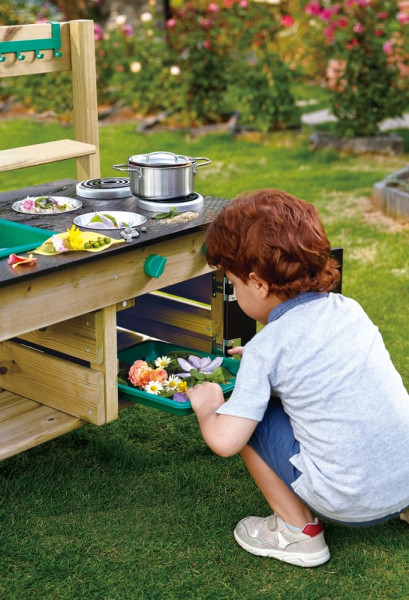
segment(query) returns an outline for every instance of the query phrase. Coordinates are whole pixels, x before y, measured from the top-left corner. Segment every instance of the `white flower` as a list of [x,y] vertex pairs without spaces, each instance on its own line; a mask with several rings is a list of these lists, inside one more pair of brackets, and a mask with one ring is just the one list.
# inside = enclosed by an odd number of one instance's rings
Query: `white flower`
[[148,29],[147,31],[146,29],[146,34],[148,37],[152,37],[154,33],[153,29]]
[[143,387],[145,392],[155,395],[159,395],[162,390],[163,392],[163,387],[161,383],[153,381],[151,381]]
[[171,75],[175,75],[175,76],[180,74],[180,69],[177,65],[173,65],[170,67],[170,71]]
[[164,369],[170,364],[171,360],[170,358],[164,355],[157,358],[156,357],[155,364],[156,366]]
[[132,73],[136,73],[140,72],[140,71],[142,67],[141,63],[137,61],[133,61],[130,66],[130,70]]
[[145,23],[149,22],[151,21],[153,17],[151,13],[149,12],[145,12],[140,15],[140,20]]
[[119,25],[123,25],[126,23],[127,19],[126,15],[120,15],[118,14],[115,19],[116,24]]
[[178,376],[174,375],[170,375],[167,381],[164,382],[166,387],[166,391],[177,391],[178,387],[178,385],[181,381],[181,380]]

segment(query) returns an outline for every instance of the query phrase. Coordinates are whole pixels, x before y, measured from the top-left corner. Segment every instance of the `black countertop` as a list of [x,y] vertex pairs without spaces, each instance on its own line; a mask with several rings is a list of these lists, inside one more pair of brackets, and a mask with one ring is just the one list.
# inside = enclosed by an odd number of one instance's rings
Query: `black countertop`
[[[114,211],[112,210],[136,212],[149,218],[145,224],[147,231],[142,233],[136,238],[122,244],[115,244],[99,253],[92,253],[84,251],[69,252],[53,256],[45,256],[36,254],[37,263],[34,267],[23,266],[14,269],[7,264],[7,257],[0,259],[0,287],[19,279],[31,277],[62,268],[67,268],[75,263],[85,262],[101,259],[109,253],[116,253],[125,252],[140,246],[144,246],[188,233],[206,227],[217,215],[228,200],[205,195],[202,209],[193,211],[200,213],[197,218],[185,223],[168,223],[153,218],[154,213],[144,211],[137,207],[137,199],[133,196],[127,198],[98,200],[82,198],[76,195],[76,180],[66,179],[6,192],[0,194],[0,218],[50,231],[50,236],[56,232],[63,232],[71,227],[75,216],[91,212]],[[12,208],[13,203],[28,196],[35,197],[45,195],[62,196],[81,199],[82,207],[74,212],[53,215],[47,214],[24,214],[16,212]],[[109,231],[108,234],[111,238],[121,239],[120,231]],[[101,230],[92,230],[84,229],[84,231],[94,231],[101,234]]]

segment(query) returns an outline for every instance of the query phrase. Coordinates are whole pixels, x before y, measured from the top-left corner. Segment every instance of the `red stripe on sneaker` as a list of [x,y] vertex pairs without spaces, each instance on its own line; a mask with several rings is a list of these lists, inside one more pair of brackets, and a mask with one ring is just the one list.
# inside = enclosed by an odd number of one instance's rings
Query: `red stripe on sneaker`
[[304,526],[303,530],[302,528],[302,533],[303,533],[310,536],[310,537],[314,537],[318,535],[323,532],[323,527],[321,522],[318,518],[316,523],[310,523]]

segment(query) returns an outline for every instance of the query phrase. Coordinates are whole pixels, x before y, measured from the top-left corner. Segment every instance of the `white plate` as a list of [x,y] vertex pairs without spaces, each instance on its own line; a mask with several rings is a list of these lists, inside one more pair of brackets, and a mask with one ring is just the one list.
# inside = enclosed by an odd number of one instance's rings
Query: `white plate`
[[[75,225],[85,228],[98,230],[102,231],[107,230],[119,230],[128,227],[135,227],[141,225],[147,221],[147,218],[137,213],[122,211],[109,211],[103,210],[76,216],[73,221]],[[98,227],[99,222],[93,222],[90,220],[98,214],[104,215],[114,218],[116,222],[126,223],[122,226],[118,227]]]
[[[29,196],[25,199],[14,202],[12,206],[12,209],[17,212],[25,214],[39,214],[56,215],[77,210],[82,207],[82,202],[80,200],[67,197],[45,195],[38,197],[33,197]],[[60,204],[66,204],[71,207],[61,210],[56,209],[52,212],[43,209],[35,210],[29,210],[27,209],[23,210],[24,202],[28,200],[36,201],[41,198],[52,198]]]

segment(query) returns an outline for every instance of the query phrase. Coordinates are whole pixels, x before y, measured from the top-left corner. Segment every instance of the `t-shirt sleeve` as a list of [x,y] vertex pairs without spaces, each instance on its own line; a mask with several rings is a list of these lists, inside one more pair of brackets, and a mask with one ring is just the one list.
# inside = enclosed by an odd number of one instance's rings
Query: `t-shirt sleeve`
[[271,395],[271,387],[268,375],[268,369],[262,357],[252,348],[246,346],[244,349],[234,389],[229,399],[217,410],[217,414],[223,414],[247,418],[257,421],[261,421],[263,417]]

